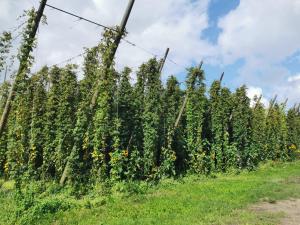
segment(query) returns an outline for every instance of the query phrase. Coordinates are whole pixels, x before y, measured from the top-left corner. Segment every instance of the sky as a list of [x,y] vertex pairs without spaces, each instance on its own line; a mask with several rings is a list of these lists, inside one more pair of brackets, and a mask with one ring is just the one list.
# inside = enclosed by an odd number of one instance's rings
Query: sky
[[[159,58],[163,56],[166,48],[170,47],[170,53],[163,71],[162,77],[164,81],[171,75],[175,75],[182,83],[185,79],[187,67],[198,65],[203,60],[205,73],[208,86],[225,71],[224,84],[234,91],[238,87],[244,84],[248,87],[248,95],[251,99],[255,95],[263,94],[263,101],[265,105],[274,95],[278,94],[278,101],[284,101],[288,98],[288,105],[292,106],[300,101],[300,0],[140,0],[136,0],[126,28],[128,33],[126,39],[136,44],[136,48],[122,40],[116,55],[116,68],[121,71],[124,66],[129,66],[135,71],[144,62],[155,55]],[[83,52],[83,48],[95,46],[101,38],[102,29],[96,26],[61,13],[46,7],[45,12],[48,24],[40,26],[38,34],[38,44],[33,53],[36,59],[32,70],[36,71],[45,64],[52,65],[79,54]],[[48,4],[61,8],[108,26],[114,26],[119,24],[128,2],[127,0],[48,0]],[[0,31],[15,29],[22,21],[16,19],[23,11],[33,6],[38,7],[39,0],[0,0]],[[77,56],[72,62],[81,64],[83,59]],[[18,38],[13,45],[18,46]],[[2,82],[3,76],[2,72],[0,79]]]

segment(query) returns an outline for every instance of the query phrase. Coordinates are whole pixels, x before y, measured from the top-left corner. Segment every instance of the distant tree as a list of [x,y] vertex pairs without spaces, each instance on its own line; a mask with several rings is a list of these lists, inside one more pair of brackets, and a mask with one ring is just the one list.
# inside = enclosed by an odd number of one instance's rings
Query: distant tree
[[158,70],[159,66],[159,62],[155,59],[151,59],[144,65],[146,66],[142,67],[145,78],[146,78],[145,89],[144,107],[142,119],[143,125],[144,147],[144,152],[143,156],[144,164],[144,173],[146,176],[150,175],[153,170],[155,170],[158,165],[159,156],[160,152],[159,146],[160,136],[160,125],[162,109],[161,93],[162,87],[160,78],[160,74]]
[[249,166],[249,159],[250,145],[251,131],[250,127],[251,117],[250,100],[247,96],[246,91],[246,86],[241,86],[243,87],[238,88],[234,94],[233,99],[232,123],[232,137],[234,142],[237,149],[237,164],[238,168],[243,168]]
[[[8,172],[7,153],[7,134],[8,130],[7,126],[6,126],[4,131],[1,136],[0,143],[0,176],[5,174]],[[5,106],[6,102],[9,92],[10,87],[10,83],[6,82],[5,82],[0,85],[0,115],[2,115],[3,110]]]
[[164,115],[163,122],[163,136],[164,138],[163,143],[163,147],[161,155],[161,167],[162,173],[167,175],[171,175],[175,174],[175,166],[179,168],[178,164],[183,164],[185,159],[184,148],[184,141],[180,127],[175,128],[175,123],[182,103],[182,99],[183,93],[180,89],[179,81],[174,76],[170,76],[167,81],[166,88],[164,92],[163,99]]
[[251,110],[252,111],[251,116],[252,114],[251,121],[251,140],[249,156],[249,162],[250,166],[254,167],[258,165],[258,163],[264,160],[264,151],[266,143],[265,128],[266,130],[266,111],[263,104],[262,104],[260,100],[261,99],[256,96],[254,99],[254,105]]
[[203,70],[197,67],[193,67],[188,69],[187,82],[186,80],[188,98],[187,102],[186,111],[187,135],[187,146],[188,158],[189,166],[192,171],[199,172],[204,170],[205,151],[203,149],[203,128],[205,108],[204,107],[206,102],[205,91],[205,86],[204,82],[205,76]]
[[47,100],[46,87],[48,75],[48,68],[44,66],[38,73],[33,75],[30,79],[30,84],[32,91],[32,98],[31,119],[30,127],[29,152],[29,173],[37,179],[41,171],[39,170],[43,163],[43,150],[45,146],[45,133],[46,111],[46,104]]

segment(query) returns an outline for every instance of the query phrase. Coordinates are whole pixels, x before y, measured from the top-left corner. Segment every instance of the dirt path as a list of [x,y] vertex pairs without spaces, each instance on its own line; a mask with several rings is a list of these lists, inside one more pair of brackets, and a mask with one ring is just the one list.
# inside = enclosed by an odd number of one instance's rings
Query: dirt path
[[257,212],[265,212],[278,213],[283,212],[286,216],[281,220],[281,224],[284,225],[300,225],[300,199],[292,199],[290,200],[286,200],[278,201],[274,203],[270,203],[266,202],[257,204],[251,207],[251,210],[253,210]]

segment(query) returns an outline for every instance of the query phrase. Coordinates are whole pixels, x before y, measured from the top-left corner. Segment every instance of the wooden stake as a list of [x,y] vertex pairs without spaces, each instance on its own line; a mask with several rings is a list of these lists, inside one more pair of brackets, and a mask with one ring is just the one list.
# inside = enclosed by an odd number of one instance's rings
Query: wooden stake
[[167,48],[163,59],[162,60],[160,65],[159,72],[161,74],[166,60],[168,56],[169,52],[169,48]]
[[[16,78],[22,74],[26,68],[27,61],[31,51],[32,51],[32,47],[31,47],[34,41],[39,24],[44,11],[45,6],[47,2],[47,0],[42,0],[41,2],[34,21],[34,25],[32,30],[30,33],[28,38],[29,42],[28,44],[29,48],[25,48],[25,52],[20,60],[20,64]],[[7,99],[5,107],[3,111],[0,123],[0,137],[1,137],[9,115],[11,107],[11,104],[14,99],[15,96],[16,82],[18,79],[16,79],[12,82],[12,86],[9,94]]]
[[7,67],[6,65],[4,77],[4,81],[3,82],[7,81],[6,80],[7,74]]
[[262,97],[262,95],[260,95],[254,107],[254,110],[257,108],[261,101]]
[[[174,128],[175,130],[178,126],[180,121],[185,108],[188,100],[188,94],[186,93],[183,103],[177,118],[175,123]],[[202,60],[199,66],[199,69],[201,69],[203,64],[203,62]]]
[[[106,70],[110,68],[114,58],[115,54],[120,43],[122,37],[125,31],[126,25],[128,21],[130,14],[134,4],[135,0],[130,0],[127,7],[124,15],[120,25],[119,32],[118,32],[111,51],[110,53],[109,60],[106,66]],[[90,108],[92,111],[95,106],[97,98],[99,94],[100,81],[97,82],[96,88],[91,101]]]
[[222,72],[221,76],[219,82],[220,80],[220,84],[221,83],[224,77],[224,72]]

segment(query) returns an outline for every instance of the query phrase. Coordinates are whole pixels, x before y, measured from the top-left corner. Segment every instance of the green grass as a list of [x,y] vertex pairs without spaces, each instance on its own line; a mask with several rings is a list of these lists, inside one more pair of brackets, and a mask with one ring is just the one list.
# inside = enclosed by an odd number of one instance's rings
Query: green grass
[[[57,225],[66,224],[124,224],[128,225],[133,224],[218,224],[276,224],[283,214],[255,213],[247,209],[251,204],[263,200],[274,202],[281,199],[300,198],[300,161],[291,163],[269,163],[262,166],[255,172],[243,172],[238,175],[232,174],[217,174],[215,178],[208,178],[200,176],[190,176],[177,180],[163,180],[159,185],[149,188],[145,194],[137,194],[129,195],[115,193],[109,196],[100,195],[96,190],[91,194],[77,200],[60,190],[54,194],[44,193],[48,191],[40,191],[38,204],[43,204],[43,207],[36,207],[35,211],[28,213],[29,217],[38,213],[33,219],[17,221],[12,219],[18,206],[14,200],[11,188],[7,189],[4,182],[0,194],[0,205],[5,205],[4,209],[0,211],[0,224],[18,223],[39,224],[53,224]],[[71,206],[52,211],[46,210],[49,205],[56,205],[56,201],[66,202]]]

